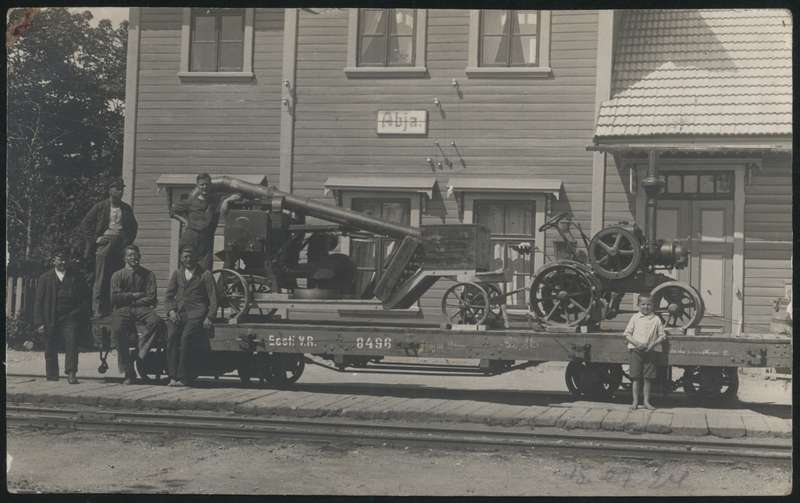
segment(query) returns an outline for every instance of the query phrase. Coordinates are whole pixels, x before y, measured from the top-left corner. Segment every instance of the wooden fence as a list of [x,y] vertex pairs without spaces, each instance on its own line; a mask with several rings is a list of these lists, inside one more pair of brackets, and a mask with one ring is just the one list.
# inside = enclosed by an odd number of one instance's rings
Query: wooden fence
[[8,275],[6,282],[6,307],[5,311],[6,317],[11,317],[21,319],[26,321],[32,323],[37,278],[25,275]]

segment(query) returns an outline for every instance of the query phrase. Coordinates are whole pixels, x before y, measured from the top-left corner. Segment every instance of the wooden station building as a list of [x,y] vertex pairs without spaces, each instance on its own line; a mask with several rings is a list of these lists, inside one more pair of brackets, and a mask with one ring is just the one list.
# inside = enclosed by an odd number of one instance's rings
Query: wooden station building
[[[710,321],[734,333],[768,330],[771,306],[791,278],[792,230],[791,15],[785,10],[546,11],[385,9],[183,8],[133,7],[130,16],[126,96],[124,174],[137,218],[144,264],[155,272],[162,290],[176,265],[179,222],[169,219],[168,204],[188,194],[198,172],[233,175],[257,183],[265,178],[280,189],[413,226],[437,223],[482,223],[491,230],[497,264],[515,271],[509,287],[524,286],[535,270],[558,254],[557,233],[537,231],[547,217],[568,210],[589,235],[621,220],[644,223],[644,196],[637,183],[654,166],[667,185],[658,205],[658,237],[685,239],[692,253],[690,267],[675,274],[700,288]],[[391,243],[353,239],[341,241],[341,250],[355,257],[362,279],[380,268]],[[413,315],[429,323],[438,321],[442,286],[422,300]],[[510,246],[529,241],[536,251],[528,257],[517,254]],[[520,293],[510,302],[523,313],[526,299]]]

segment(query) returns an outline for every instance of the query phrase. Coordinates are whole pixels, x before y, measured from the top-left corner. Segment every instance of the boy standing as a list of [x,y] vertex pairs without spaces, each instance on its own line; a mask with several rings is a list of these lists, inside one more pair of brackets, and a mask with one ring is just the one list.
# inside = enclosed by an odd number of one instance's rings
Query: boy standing
[[[653,311],[652,301],[650,295],[639,295],[639,312],[632,316],[624,332],[625,337],[630,355],[630,377],[633,383],[633,398],[632,409],[637,409],[639,405],[639,389],[644,378],[643,401],[644,407],[651,410],[656,409],[650,403],[650,392],[652,384],[656,377],[656,365],[655,360],[661,349],[660,344],[666,337],[662,321]],[[657,345],[659,350],[654,350]]]

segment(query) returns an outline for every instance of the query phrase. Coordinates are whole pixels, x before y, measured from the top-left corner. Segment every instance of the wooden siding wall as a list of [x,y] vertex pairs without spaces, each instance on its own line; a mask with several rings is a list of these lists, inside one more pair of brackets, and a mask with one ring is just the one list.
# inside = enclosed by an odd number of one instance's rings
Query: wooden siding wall
[[283,35],[283,9],[256,9],[254,21],[254,80],[247,82],[181,82],[178,77],[180,58],[182,8],[142,8],[135,165],[135,213],[140,225],[137,241],[143,252],[143,264],[157,274],[161,299],[168,280],[170,231],[166,192],[157,193],[155,182],[160,175],[166,173],[214,173],[263,174],[276,183],[279,178],[279,158],[281,75]]
[[[295,110],[294,191],[304,197],[323,198],[322,186],[329,174],[426,175],[433,173],[425,157],[443,161],[442,153],[433,145],[437,139],[454,168],[435,171],[442,192],[430,201],[422,223],[458,223],[459,214],[455,198],[444,199],[448,178],[457,174],[558,178],[564,182],[564,192],[549,213],[570,210],[585,229],[590,229],[592,157],[584,148],[592,140],[596,68],[597,13],[593,11],[554,11],[552,16],[551,55],[552,78],[467,78],[464,71],[467,65],[469,10],[428,10],[427,78],[347,78],[345,73],[348,21],[346,11],[313,14],[301,10],[299,20],[297,76],[297,104]],[[423,110],[429,110],[428,136],[420,137],[377,137],[376,120],[378,110]],[[423,301],[423,311],[438,318],[440,292],[448,285],[442,281]],[[455,141],[466,167],[461,162],[450,141]],[[451,84],[454,77],[464,97]],[[440,99],[441,108],[434,106],[434,98]]]
[[784,296],[784,283],[792,279],[792,273],[790,261],[792,254],[792,172],[791,161],[785,159],[765,158],[761,171],[753,171],[750,185],[746,187],[745,226],[745,246],[744,331],[768,332],[774,299]]

